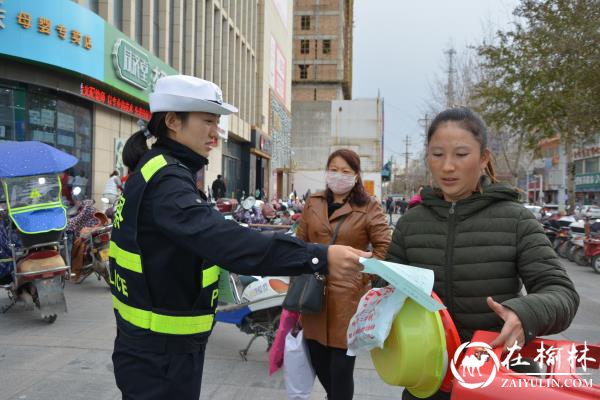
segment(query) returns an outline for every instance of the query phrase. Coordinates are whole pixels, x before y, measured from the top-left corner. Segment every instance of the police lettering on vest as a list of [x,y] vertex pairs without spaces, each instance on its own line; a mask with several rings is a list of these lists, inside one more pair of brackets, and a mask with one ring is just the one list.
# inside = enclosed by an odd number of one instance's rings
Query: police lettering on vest
[[140,162],[141,168],[130,176],[116,210],[110,247],[110,280],[113,305],[119,330],[128,333],[134,330],[142,330],[151,333],[174,335],[194,335],[208,333],[212,330],[218,295],[218,284],[220,271],[218,266],[203,267],[199,264],[198,268],[203,268],[202,281],[197,283],[202,286],[202,293],[197,309],[186,312],[174,312],[162,309],[158,312],[152,308],[152,301],[146,282],[147,277],[144,273],[143,255],[137,241],[137,223],[144,194],[148,184],[156,173],[169,165],[179,165],[177,160],[155,151],[149,151]]

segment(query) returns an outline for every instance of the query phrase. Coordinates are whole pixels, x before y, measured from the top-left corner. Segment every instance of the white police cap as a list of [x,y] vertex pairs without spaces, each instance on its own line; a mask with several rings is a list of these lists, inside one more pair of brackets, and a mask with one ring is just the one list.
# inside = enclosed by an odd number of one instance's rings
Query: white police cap
[[149,98],[150,112],[204,112],[221,115],[227,115],[237,112],[237,108],[229,104],[223,102],[221,89],[214,83],[196,77],[184,75],[172,75],[158,79],[155,86],[154,92],[150,94]]

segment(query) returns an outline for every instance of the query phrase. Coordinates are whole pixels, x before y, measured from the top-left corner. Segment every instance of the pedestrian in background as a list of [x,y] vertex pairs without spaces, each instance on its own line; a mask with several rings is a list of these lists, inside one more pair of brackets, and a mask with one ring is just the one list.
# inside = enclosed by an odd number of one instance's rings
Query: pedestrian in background
[[[327,189],[311,196],[307,201],[297,233],[297,237],[304,241],[323,244],[328,243],[342,244],[365,251],[371,244],[374,257],[381,259],[385,256],[391,237],[385,215],[379,202],[375,197],[370,197],[366,192],[361,179],[360,157],[354,151],[347,149],[340,149],[331,154],[326,165],[327,170],[326,179]],[[360,298],[370,289],[370,277],[359,273],[351,279],[326,278],[326,292],[322,311],[318,314],[302,314],[302,324],[313,367],[320,381],[327,393],[328,400],[351,400],[354,392],[353,374],[355,358],[347,355],[347,332],[350,320],[356,311]]]
[[387,196],[389,197],[386,200],[386,211],[389,215],[389,224],[392,225],[393,223],[393,213],[394,209],[393,200],[391,196]]
[[212,182],[212,194],[215,200],[219,200],[221,198],[226,197],[226,191],[227,193],[226,185],[222,176],[223,175],[218,175],[216,180]]
[[108,179],[105,184],[104,190],[102,196],[106,201],[103,205],[103,211],[113,206],[121,190],[121,180],[119,176],[118,171],[114,170],[110,175]]

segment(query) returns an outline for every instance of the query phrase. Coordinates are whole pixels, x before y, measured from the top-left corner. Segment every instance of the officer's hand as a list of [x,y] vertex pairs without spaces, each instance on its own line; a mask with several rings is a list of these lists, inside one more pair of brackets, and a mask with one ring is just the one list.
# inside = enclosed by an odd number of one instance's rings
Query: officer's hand
[[360,257],[368,258],[372,257],[372,253],[358,250],[348,246],[336,245],[332,245],[328,247],[328,274],[332,279],[339,280],[347,280],[354,279],[359,272],[362,271],[363,267],[359,262]]

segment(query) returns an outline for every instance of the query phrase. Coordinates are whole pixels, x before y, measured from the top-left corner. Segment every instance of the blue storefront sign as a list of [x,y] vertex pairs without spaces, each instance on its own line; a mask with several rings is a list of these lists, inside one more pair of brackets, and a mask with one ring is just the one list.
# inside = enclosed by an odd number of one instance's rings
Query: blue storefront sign
[[89,77],[102,82],[109,86],[145,102],[157,79],[163,76],[177,73],[177,71],[155,56],[93,12],[69,0],[0,0],[0,56],[7,56],[62,69],[83,77]]
[[4,11],[0,29],[0,54],[11,56],[42,63],[82,74],[102,81],[104,76],[104,28],[105,22],[101,17],[71,1],[55,0],[5,0],[0,6]]

